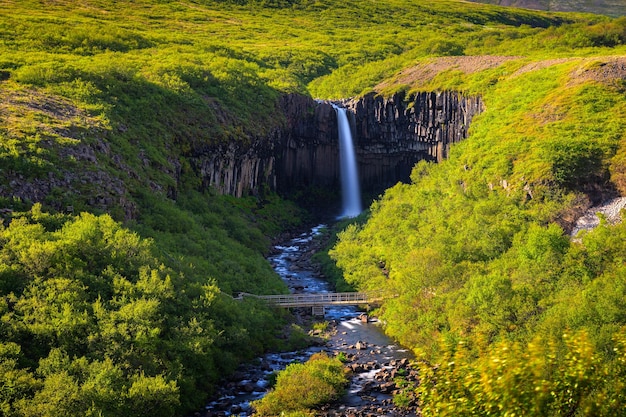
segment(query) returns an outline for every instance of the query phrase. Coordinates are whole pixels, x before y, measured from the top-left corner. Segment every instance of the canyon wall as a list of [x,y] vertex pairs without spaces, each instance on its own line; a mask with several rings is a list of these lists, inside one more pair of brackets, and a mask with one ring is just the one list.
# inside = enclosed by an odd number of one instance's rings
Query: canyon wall
[[[62,163],[55,162],[57,168],[47,172],[31,171],[27,161],[18,162],[27,167],[21,172],[21,165],[3,167],[6,176],[0,184],[0,197],[17,201],[44,202],[61,211],[83,210],[87,206],[103,211],[114,212],[118,218],[134,219],[138,214],[133,188],[141,184],[149,191],[175,200],[184,179],[204,189],[211,188],[222,194],[237,196],[256,194],[265,189],[274,190],[284,195],[303,196],[310,201],[323,198],[336,199],[340,186],[339,150],[336,113],[330,103],[317,101],[301,95],[290,94],[281,97],[274,110],[275,120],[272,128],[260,125],[258,134],[219,143],[198,138],[178,149],[174,141],[164,153],[164,159],[155,158],[140,145],[136,146],[136,160],[127,159],[113,150],[110,136],[125,130],[122,124],[113,132],[95,123],[89,130],[89,140],[84,140],[85,130],[81,128],[63,130],[73,145],[45,144],[48,148],[59,147],[52,152]],[[439,161],[447,156],[451,145],[466,137],[471,119],[484,108],[479,97],[467,97],[455,92],[422,93],[406,98],[402,93],[385,99],[372,94],[355,100],[345,100],[341,104],[347,107],[353,130],[361,185],[365,193],[378,194],[399,181],[408,181],[412,167],[418,160]],[[50,116],[67,113],[53,98],[48,97],[45,108],[57,109]],[[155,172],[159,172],[159,178],[149,176]]]
[[249,194],[254,194],[266,186],[273,190],[285,193],[313,186],[332,188],[339,184],[339,169],[336,113],[329,103],[318,102],[302,95],[291,94],[281,97],[276,111],[285,117],[283,123],[268,134],[251,138],[247,141],[240,141],[217,145],[201,149],[195,148],[191,154],[186,156],[200,177],[205,187],[211,186],[220,193],[233,195],[238,197]]
[[414,165],[421,160],[438,162],[448,157],[451,145],[464,139],[467,135],[472,118],[483,110],[482,99],[478,96],[468,97],[456,92],[423,92],[407,98],[402,93],[386,98],[370,94],[358,100],[344,101],[343,105],[350,109],[354,123],[354,134],[358,156],[362,188],[373,190],[386,188],[400,181],[406,182]]
[[[254,193],[266,185],[280,193],[290,193],[315,187],[339,190],[339,151],[336,112],[329,103],[316,101],[300,95],[292,94],[281,98],[279,110],[285,117],[284,123],[268,135],[251,140],[248,144],[234,143],[218,146],[192,158],[204,184],[216,188],[219,192],[239,196]],[[440,161],[448,156],[451,145],[466,137],[472,118],[484,109],[480,96],[467,97],[455,92],[417,93],[406,99],[403,93],[387,98],[370,94],[356,100],[345,100],[341,104],[347,108],[353,131],[362,189],[371,192],[380,192],[399,181],[407,182],[412,168],[419,160]]]

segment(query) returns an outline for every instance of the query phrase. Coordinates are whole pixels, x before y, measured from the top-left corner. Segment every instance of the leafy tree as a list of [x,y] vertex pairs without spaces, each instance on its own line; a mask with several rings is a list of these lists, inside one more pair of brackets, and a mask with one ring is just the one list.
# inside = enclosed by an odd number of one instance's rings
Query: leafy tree
[[0,410],[4,416],[16,416],[14,407],[14,403],[25,398],[30,398],[39,387],[39,383],[29,371],[21,367],[19,361],[21,358],[21,350],[19,345],[12,342],[0,343]]
[[[238,302],[222,294],[216,282],[188,266],[182,256],[176,260],[158,257],[159,250],[152,239],[143,239],[106,215],[83,214],[60,218],[37,209],[17,217],[5,228],[0,229],[0,259],[5,260],[0,308],[3,344],[2,365],[6,387],[1,393],[3,412],[7,415],[170,415],[197,407],[221,375],[232,371],[239,362],[276,344],[275,334],[281,323],[267,306],[253,302]],[[179,269],[167,266],[165,262],[175,264]]]

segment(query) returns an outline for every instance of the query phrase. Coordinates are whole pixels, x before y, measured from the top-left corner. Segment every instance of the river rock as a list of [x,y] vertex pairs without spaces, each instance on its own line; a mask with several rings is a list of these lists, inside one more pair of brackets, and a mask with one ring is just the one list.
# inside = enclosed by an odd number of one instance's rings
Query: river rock
[[[351,372],[350,376],[354,381],[355,393],[350,395],[350,406],[335,404],[327,405],[314,412],[316,416],[324,417],[353,415],[357,417],[374,416],[403,416],[412,417],[417,416],[417,408],[414,402],[409,410],[399,410],[394,406],[391,394],[399,389],[391,378],[391,374],[397,375],[400,368],[407,368],[405,379],[411,379],[417,383],[417,372],[412,370],[408,360],[399,359],[393,361],[393,367],[389,361],[382,366],[382,362],[378,362],[383,355],[395,355],[383,346],[367,343],[366,336],[354,336],[352,331],[341,331],[342,336],[332,336],[329,344],[316,351],[322,350],[332,355],[337,355],[341,352],[345,356],[347,363],[345,367]],[[207,417],[216,417],[222,415],[249,415],[249,409],[240,405],[264,389],[265,385],[253,383],[267,377],[269,370],[279,368],[288,362],[300,362],[307,359],[301,352],[291,352],[275,355],[270,355],[241,368],[232,378],[222,384],[218,394],[218,399],[207,406]],[[295,277],[288,284],[302,285],[302,290],[306,291],[302,282]],[[336,331],[339,327],[335,320],[328,324]],[[228,399],[241,394],[246,394],[232,400]],[[357,337],[364,339],[356,342]],[[347,343],[355,343],[349,347]],[[290,255],[293,260],[298,258]]]
[[353,373],[359,373],[363,371],[362,365],[357,363],[354,363],[350,365],[349,368]]
[[238,382],[243,380],[246,378],[246,374],[244,372],[240,371],[237,371],[231,375],[230,380]]
[[246,383],[241,387],[244,392],[250,393],[254,392],[256,388],[255,384],[251,383]]

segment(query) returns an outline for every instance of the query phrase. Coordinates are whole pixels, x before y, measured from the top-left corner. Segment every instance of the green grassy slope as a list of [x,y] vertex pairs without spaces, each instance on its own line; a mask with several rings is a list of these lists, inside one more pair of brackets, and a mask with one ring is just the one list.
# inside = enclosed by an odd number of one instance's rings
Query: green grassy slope
[[[574,221],[589,204],[624,192],[624,150],[626,146],[626,60],[621,56],[545,60],[503,59],[490,69],[475,71],[487,58],[427,59],[380,86],[391,91],[452,88],[482,94],[487,110],[473,121],[469,138],[452,150],[450,159],[438,165],[418,164],[413,171],[411,185],[397,185],[371,206],[368,221],[362,226],[351,226],[339,235],[339,242],[331,253],[350,284],[360,289],[382,289],[399,296],[386,302],[380,312],[389,333],[414,349],[420,358],[440,364],[434,368],[425,361],[419,390],[424,415],[440,416],[477,415],[624,415],[624,298],[624,223],[615,226],[605,223],[574,242],[568,234]],[[437,65],[446,71],[436,74],[424,70]]]
[[[557,271],[543,271],[549,257],[564,258],[579,288],[601,295],[618,269],[619,248],[605,255],[599,248],[612,232],[592,238],[588,247],[569,246],[556,225],[588,193],[624,186],[623,85],[609,70],[620,71],[611,57],[625,54],[626,22],[598,16],[544,13],[451,1],[366,1],[234,2],[137,0],[133,2],[0,0],[0,203],[6,224],[0,228],[0,379],[0,408],[5,415],[178,415],[198,407],[221,375],[232,370],[236,363],[276,344],[281,319],[260,305],[234,303],[227,295],[240,291],[271,292],[285,290],[263,258],[270,236],[297,223],[301,212],[272,195],[235,200],[204,189],[185,157],[207,144],[256,139],[284,122],[275,105],[280,94],[295,92],[323,98],[343,98],[374,90],[387,92],[453,88],[484,95],[487,111],[475,122],[472,138],[458,148],[450,162],[437,167],[418,166],[413,185],[394,188],[375,207],[363,231],[348,229],[335,253],[352,284],[405,290],[405,296],[384,306],[390,332],[415,349],[436,357],[441,351],[430,341],[439,334],[453,341],[466,335],[482,350],[501,340],[527,342],[533,334],[557,336],[566,325],[555,318],[576,316],[565,308],[585,302]],[[621,322],[614,301],[613,314],[593,321],[602,332],[597,349],[610,350],[612,329]],[[481,299],[493,300],[495,291],[504,301],[487,309]],[[571,319],[577,329],[589,328],[586,316]],[[529,281],[546,273],[547,287]],[[496,56],[494,65],[485,65],[480,55]],[[402,216],[387,216],[387,210],[399,210]],[[590,271],[569,267],[577,262]]]
[[[129,2],[121,6],[108,2],[55,2],[42,7],[38,1],[5,1],[0,6],[2,97],[3,111],[14,116],[1,119],[3,167],[10,172],[25,172],[29,181],[40,179],[51,184],[46,203],[60,209],[72,204],[78,211],[97,202],[120,219],[131,217],[136,203],[133,188],[152,189],[157,192],[175,194],[180,185],[175,175],[180,169],[185,183],[196,185],[189,166],[177,167],[172,161],[204,146],[230,140],[247,141],[260,136],[282,122],[274,104],[279,93],[295,91],[321,98],[344,98],[372,90],[379,82],[425,57],[447,55],[505,55],[545,57],[620,53],[612,48],[622,43],[624,23],[600,17],[557,15],[445,1],[410,4],[405,2],[350,4],[330,0],[323,2],[304,2],[269,8],[253,3],[246,5],[203,2]],[[84,153],[84,146],[100,149],[95,165],[92,156]],[[99,194],[79,184],[97,182]],[[63,167],[72,166],[72,176]],[[16,176],[6,175],[8,183]]]

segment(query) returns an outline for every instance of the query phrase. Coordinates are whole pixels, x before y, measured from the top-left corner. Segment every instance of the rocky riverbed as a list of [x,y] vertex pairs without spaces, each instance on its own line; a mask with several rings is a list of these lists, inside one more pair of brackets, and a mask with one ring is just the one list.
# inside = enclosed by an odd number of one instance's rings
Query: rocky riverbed
[[[324,416],[368,417],[377,416],[417,416],[417,402],[411,387],[416,385],[418,380],[418,371],[411,366],[410,353],[394,344],[381,343],[381,332],[376,323],[351,320],[339,324],[340,328],[329,343],[331,352],[344,356],[347,360],[346,364],[350,377],[350,385],[345,396],[336,404],[329,404],[321,409],[317,415]],[[347,324],[354,326],[352,332],[340,331],[341,327]],[[353,344],[351,342],[354,337],[363,337]]]
[[[315,413],[320,416],[368,417],[373,416],[418,416],[416,401],[409,386],[417,383],[417,371],[411,367],[412,354],[397,345],[383,333],[376,319],[365,315],[353,307],[342,307],[328,308],[324,319],[329,323],[323,336],[316,339],[317,343],[302,351],[269,354],[241,367],[232,377],[224,381],[214,401],[208,404],[205,411],[196,415],[204,417],[249,416],[253,414],[250,402],[263,396],[269,388],[271,380],[277,371],[283,369],[290,363],[306,361],[312,354],[323,351],[330,355],[341,355],[345,360],[345,365],[350,377],[350,384],[343,398],[333,404],[326,405]],[[318,226],[309,232],[291,239],[284,245],[276,245],[276,252],[269,258],[272,265],[294,292],[325,292],[330,290],[328,283],[320,279],[316,269],[309,260],[319,242],[313,239],[322,226]],[[305,309],[299,312],[301,322],[312,320]],[[313,330],[312,335],[321,335]]]
[[[268,388],[272,374],[277,370],[284,369],[289,363],[306,361],[310,355],[316,351],[324,351],[331,355],[342,354],[346,359],[345,365],[350,377],[350,384],[345,395],[336,403],[325,405],[315,415],[332,417],[413,416],[417,416],[417,402],[410,387],[417,384],[418,373],[411,365],[409,358],[393,359],[392,346],[382,346],[359,341],[354,345],[342,346],[340,350],[333,346],[336,342],[329,342],[326,346],[308,349],[304,351],[268,355],[251,364],[245,365],[228,380],[223,385],[219,393],[219,398],[208,405],[203,417],[248,416],[253,414],[253,410],[250,406],[250,401],[262,397]],[[395,395],[401,396],[403,403],[401,408],[394,403]]]

